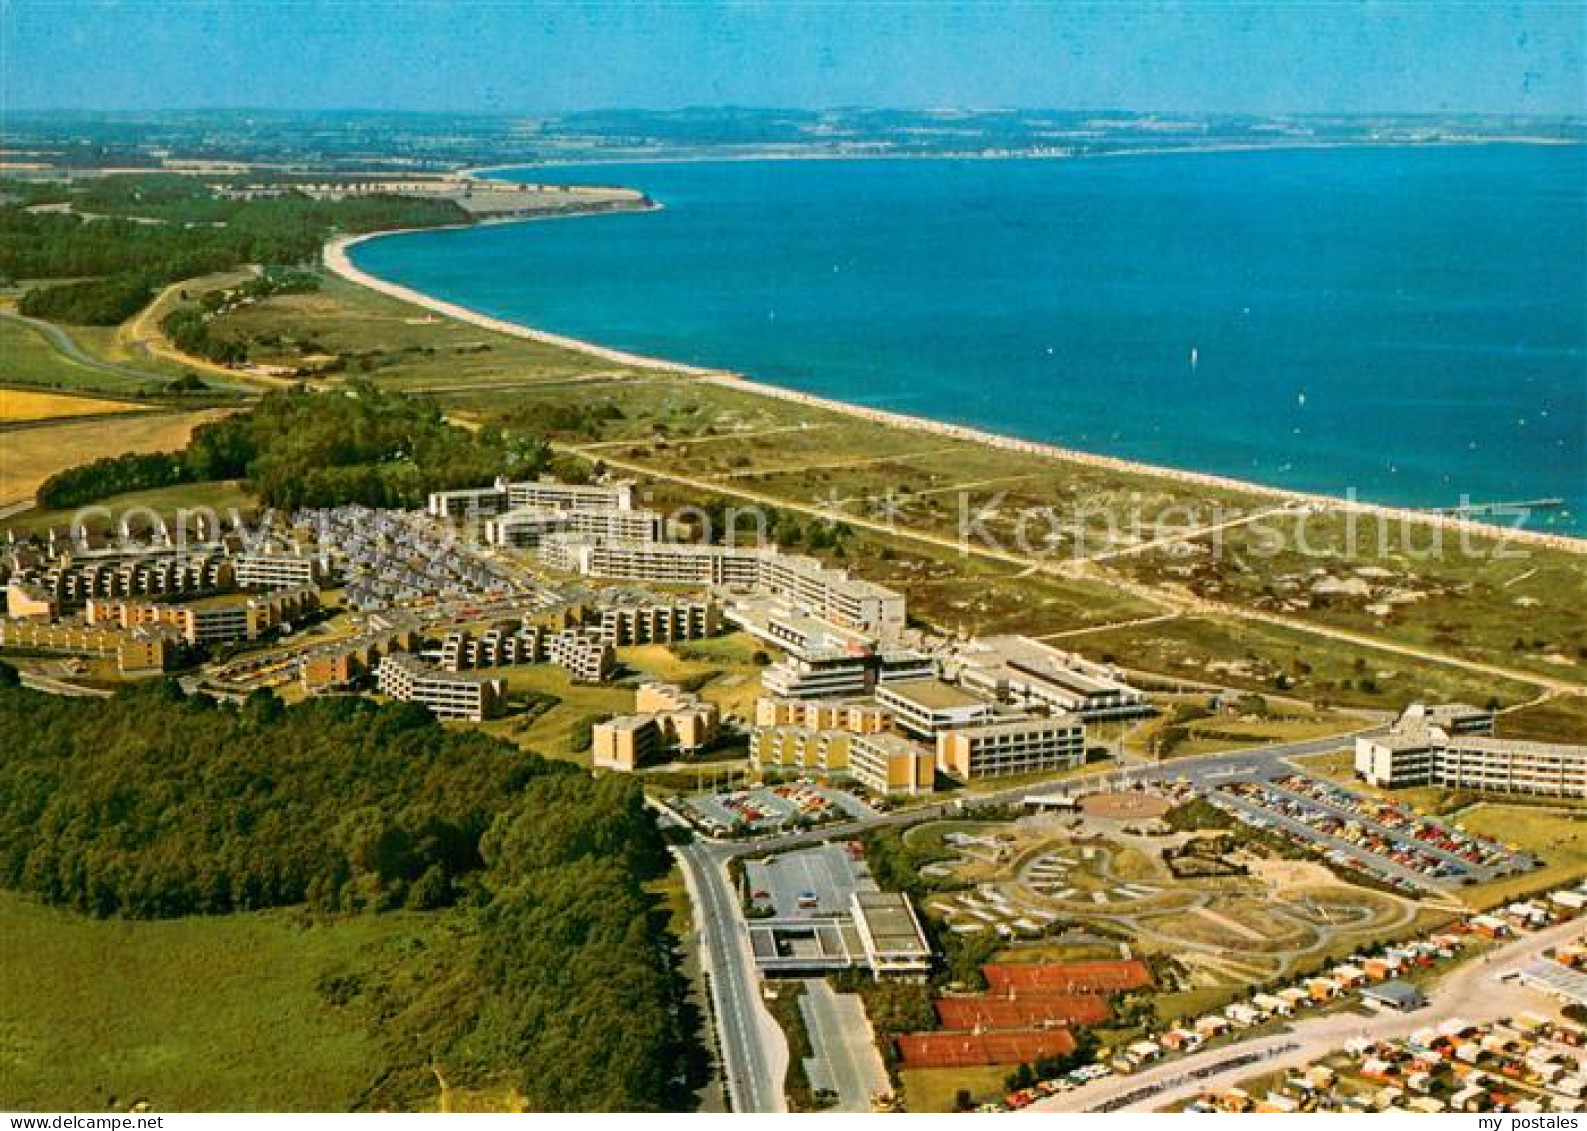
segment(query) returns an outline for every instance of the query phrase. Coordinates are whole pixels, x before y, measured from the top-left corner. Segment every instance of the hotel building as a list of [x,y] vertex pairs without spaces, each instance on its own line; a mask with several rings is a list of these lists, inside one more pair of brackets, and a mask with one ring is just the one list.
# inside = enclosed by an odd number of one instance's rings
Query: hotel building
[[514,509],[532,507],[562,510],[583,509],[633,509],[633,485],[629,483],[601,486],[540,481],[510,482],[499,480],[493,487],[432,492],[428,498],[428,512],[434,517],[451,519],[499,515]]
[[[1567,798],[1587,798],[1587,746],[1533,742],[1493,737],[1480,732],[1484,724],[1470,721],[1471,730],[1459,734],[1428,722],[1429,718],[1451,719],[1451,711],[1415,707],[1408,709],[1387,735],[1357,737],[1355,744],[1355,771],[1359,777],[1380,788],[1434,785],[1452,789]],[[1463,709],[1453,717],[1473,719],[1470,709]]]
[[550,535],[561,534],[649,541],[660,537],[663,519],[657,512],[641,509],[620,509],[607,507],[599,509],[561,509],[545,506],[518,507],[486,520],[483,537],[488,544],[498,547],[536,548]]
[[1077,717],[1062,714],[983,723],[943,731],[937,735],[937,764],[944,772],[962,780],[1068,769],[1083,765],[1085,758],[1084,724]]

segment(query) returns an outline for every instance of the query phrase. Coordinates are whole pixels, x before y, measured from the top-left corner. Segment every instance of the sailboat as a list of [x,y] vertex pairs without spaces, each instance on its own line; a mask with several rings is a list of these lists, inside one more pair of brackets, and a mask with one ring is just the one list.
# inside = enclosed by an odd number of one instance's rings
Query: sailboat
[[1189,352],[1189,363],[1192,370],[1196,369],[1198,361],[1198,352],[1197,348],[1193,346]]

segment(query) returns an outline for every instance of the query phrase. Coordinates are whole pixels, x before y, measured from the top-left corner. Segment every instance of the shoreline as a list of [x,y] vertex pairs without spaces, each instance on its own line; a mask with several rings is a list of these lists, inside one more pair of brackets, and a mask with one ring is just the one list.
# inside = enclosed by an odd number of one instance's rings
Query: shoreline
[[[1524,543],[1587,556],[1587,537],[1508,527],[1387,504],[1295,490],[1221,475],[1125,459],[885,409],[874,408],[759,381],[728,370],[700,367],[625,351],[486,314],[371,274],[353,264],[347,249],[373,239],[419,232],[462,230],[481,225],[452,225],[444,227],[385,231],[333,238],[322,250],[326,268],[346,280],[385,295],[493,332],[563,348],[644,370],[690,377],[720,388],[767,397],[888,426],[1087,467],[1256,496],[1314,510],[1333,510],[1389,521],[1430,526],[1459,535]],[[543,216],[527,215],[494,220],[489,223],[516,223],[604,214],[598,211],[569,211]],[[654,203],[643,211],[659,210],[662,206]]]
[[606,156],[587,158],[556,158],[539,162],[496,164],[456,169],[449,175],[463,179],[490,181],[507,180],[490,174],[519,170],[680,164],[803,161],[1079,161],[1127,157],[1172,156],[1260,152],[1316,151],[1353,148],[1376,149],[1477,147],[1507,145],[1554,147],[1583,147],[1587,142],[1569,138],[1486,136],[1419,141],[1318,140],[1278,144],[1231,142],[1199,146],[1141,146],[1090,153],[1049,153],[1022,151],[999,153],[974,152],[958,153],[843,152],[763,152],[757,153]]

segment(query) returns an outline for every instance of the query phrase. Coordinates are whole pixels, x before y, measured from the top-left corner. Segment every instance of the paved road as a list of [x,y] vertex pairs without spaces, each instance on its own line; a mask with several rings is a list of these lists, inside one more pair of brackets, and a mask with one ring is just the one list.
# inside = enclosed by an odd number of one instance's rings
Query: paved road
[[787,1111],[782,1083],[786,1075],[789,1054],[785,1038],[760,999],[759,978],[749,946],[748,934],[724,866],[729,854],[715,846],[696,840],[678,850],[700,931],[703,961],[710,978],[712,1005],[720,1041],[724,1075],[731,1107],[733,1111],[778,1113]]
[[[1540,995],[1501,978],[1536,959],[1546,950],[1577,936],[1583,930],[1581,922],[1567,922],[1517,940],[1489,954],[1457,966],[1431,989],[1429,1006],[1408,1014],[1395,1013],[1364,1015],[1350,1011],[1301,1020],[1283,1030],[1187,1056],[1129,1076],[1109,1077],[1029,1106],[1028,1111],[1085,1112],[1103,1108],[1120,1111],[1154,1111],[1212,1088],[1227,1087],[1254,1076],[1305,1065],[1339,1048],[1352,1037],[1396,1038],[1455,1017],[1474,1022],[1494,1021],[1536,1006]],[[1260,1063],[1242,1063],[1220,1068],[1224,1061],[1247,1054],[1260,1055]],[[1156,1086],[1150,1095],[1113,1107],[1141,1089]],[[1197,1079],[1188,1075],[1197,1070],[1207,1073]]]
[[817,1059],[825,1063],[838,1099],[834,1109],[843,1112],[869,1112],[873,1095],[890,1093],[892,1089],[861,999],[855,994],[837,994],[824,979],[809,979],[804,982],[803,1012]]
[[168,380],[165,376],[155,372],[105,361],[85,352],[67,332],[53,323],[33,318],[8,310],[0,310],[0,318],[28,326],[42,333],[56,350],[75,363],[99,372],[136,382],[138,386],[143,386],[152,381],[161,382]]
[[36,690],[67,697],[110,698],[114,693],[106,689],[86,687],[63,680],[30,672],[21,672],[20,676],[23,686]]
[[[697,839],[679,851],[701,935],[702,958],[711,976],[712,1008],[717,1020],[728,1091],[734,1111],[786,1111],[782,1087],[789,1055],[785,1039],[760,1000],[759,980],[737,898],[726,877],[725,864],[735,856],[773,852],[849,837],[870,829],[918,822],[958,812],[956,803],[884,813],[870,819],[753,840],[716,842]],[[1336,749],[1349,738],[1334,736],[1235,752],[1205,755],[1107,770],[1050,783],[1008,789],[967,799],[976,804],[1014,802],[1031,795],[1072,792],[1111,783],[1117,786],[1182,778],[1202,783],[1272,774],[1289,758]],[[679,823],[669,812],[662,820]]]

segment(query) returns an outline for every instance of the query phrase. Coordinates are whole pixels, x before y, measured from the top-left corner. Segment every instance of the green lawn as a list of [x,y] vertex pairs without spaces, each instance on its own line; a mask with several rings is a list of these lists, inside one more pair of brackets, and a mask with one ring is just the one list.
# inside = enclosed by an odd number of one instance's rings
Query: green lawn
[[1561,696],[1506,712],[1497,719],[1495,729],[1497,734],[1506,737],[1536,741],[1587,744],[1587,696],[1565,697]]
[[575,751],[572,747],[573,733],[584,720],[633,712],[635,696],[632,689],[618,686],[574,684],[567,670],[551,663],[491,669],[491,676],[505,679],[510,695],[548,696],[557,702],[533,717],[526,714],[494,720],[482,725],[482,729],[515,742],[521,747],[547,757],[565,759],[589,765],[589,750]]
[[[174,525],[176,512],[183,509],[192,511],[207,508],[216,512],[223,521],[228,521],[233,508],[244,515],[250,513],[259,505],[238,481],[210,481],[110,496],[96,504],[118,514],[134,508],[146,508],[164,517],[169,525]],[[77,512],[76,508],[56,510],[30,510],[0,522],[0,527],[13,529],[20,534],[49,528],[69,526]],[[86,520],[91,529],[104,529],[105,523],[101,516],[95,515]]]
[[1587,811],[1580,808],[1545,809],[1539,806],[1481,802],[1459,812],[1455,818],[1461,828],[1493,838],[1539,857],[1545,865],[1540,870],[1460,890],[1462,900],[1478,907],[1491,907],[1523,895],[1587,876]]
[[291,911],[147,922],[88,919],[0,892],[0,1109],[104,1111],[147,1100],[156,1110],[348,1110],[382,1071],[382,1050],[357,1016],[339,1016],[325,1004],[316,984],[321,977],[355,971],[424,935],[431,921],[408,915],[369,916],[317,926]]
[[0,380],[8,384],[90,392],[130,393],[164,384],[159,375],[151,373],[146,381],[103,371],[83,365],[63,355],[34,327],[0,318]]

